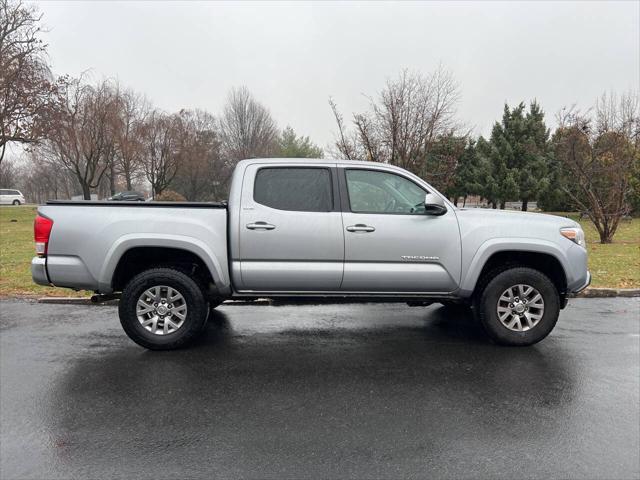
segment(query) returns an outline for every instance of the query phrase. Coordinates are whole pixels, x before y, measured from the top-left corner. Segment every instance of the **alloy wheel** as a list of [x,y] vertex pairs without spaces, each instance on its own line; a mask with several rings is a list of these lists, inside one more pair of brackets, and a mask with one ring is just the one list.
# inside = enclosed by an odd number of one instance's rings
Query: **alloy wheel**
[[540,321],[544,314],[544,300],[539,291],[530,285],[519,284],[508,288],[501,295],[497,303],[497,311],[498,317],[503,326],[513,331],[520,332],[526,331],[535,327]]
[[173,333],[182,327],[185,321],[187,314],[187,306],[186,301],[182,294],[174,288],[166,285],[157,285],[146,290],[141,294],[137,302],[136,311],[137,318],[141,325],[148,331],[156,335],[165,335]]

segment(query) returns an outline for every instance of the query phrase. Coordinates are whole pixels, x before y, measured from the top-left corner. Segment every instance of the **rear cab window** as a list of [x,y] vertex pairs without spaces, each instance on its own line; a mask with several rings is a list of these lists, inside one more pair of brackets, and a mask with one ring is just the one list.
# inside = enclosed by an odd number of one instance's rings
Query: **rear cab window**
[[253,197],[255,202],[271,208],[290,211],[327,212],[333,211],[333,193],[331,173],[330,169],[326,167],[262,167],[257,172],[255,177]]

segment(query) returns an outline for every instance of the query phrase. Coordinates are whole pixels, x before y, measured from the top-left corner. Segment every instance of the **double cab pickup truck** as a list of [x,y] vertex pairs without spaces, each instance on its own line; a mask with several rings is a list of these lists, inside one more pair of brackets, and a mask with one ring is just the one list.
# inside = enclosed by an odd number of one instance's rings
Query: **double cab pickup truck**
[[39,207],[35,223],[36,257],[32,260],[32,277],[37,284],[95,291],[98,295],[119,297],[119,316],[125,332],[134,341],[149,349],[171,349],[185,346],[201,332],[211,310],[227,299],[289,297],[350,298],[356,301],[406,302],[412,305],[459,304],[470,306],[493,342],[508,345],[530,345],[544,339],[554,327],[569,296],[585,288],[590,282],[584,233],[575,221],[557,216],[482,209],[458,208],[422,179],[398,167],[377,163],[339,160],[281,159],[240,160],[231,179],[229,202],[211,203],[51,201]]

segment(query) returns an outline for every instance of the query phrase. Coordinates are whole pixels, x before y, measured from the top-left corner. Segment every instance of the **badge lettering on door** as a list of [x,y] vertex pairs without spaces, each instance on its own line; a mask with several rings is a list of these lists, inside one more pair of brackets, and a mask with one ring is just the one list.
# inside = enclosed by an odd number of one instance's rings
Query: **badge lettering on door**
[[412,255],[404,255],[400,257],[404,260],[413,261],[438,261],[440,257],[434,256]]

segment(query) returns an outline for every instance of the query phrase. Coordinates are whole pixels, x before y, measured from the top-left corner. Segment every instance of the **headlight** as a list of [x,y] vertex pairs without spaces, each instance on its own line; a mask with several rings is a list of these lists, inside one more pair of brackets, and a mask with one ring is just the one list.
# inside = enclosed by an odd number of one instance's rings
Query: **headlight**
[[578,227],[571,228],[561,228],[560,232],[564,237],[585,248],[586,248],[586,242],[585,235],[582,229]]

